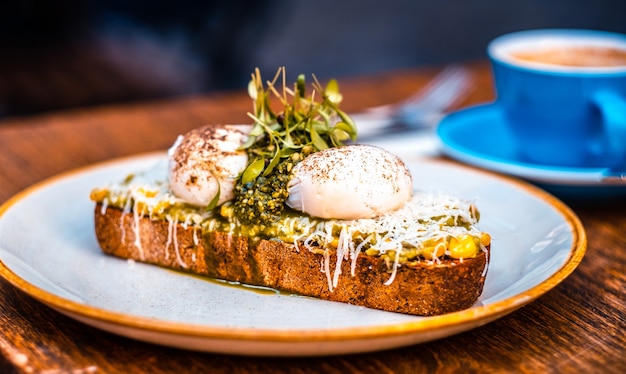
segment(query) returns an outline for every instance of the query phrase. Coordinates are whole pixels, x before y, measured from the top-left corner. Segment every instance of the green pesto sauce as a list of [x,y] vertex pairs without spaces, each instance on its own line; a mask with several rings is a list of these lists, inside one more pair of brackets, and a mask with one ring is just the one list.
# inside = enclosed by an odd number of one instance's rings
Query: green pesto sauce
[[[227,232],[236,235],[250,238],[267,239],[276,239],[286,242],[293,243],[296,238],[308,233],[307,228],[303,226],[300,220],[302,213],[296,212],[288,208],[284,209],[281,214],[274,221],[267,224],[261,223],[258,224],[235,222],[228,218],[234,208],[231,204],[226,204],[220,209],[221,215],[218,214],[202,223],[203,230],[208,232],[215,231]],[[320,221],[310,218],[309,223],[316,223]]]
[[[268,175],[263,174],[248,182],[244,183],[242,177],[236,182],[233,206],[233,212],[240,223],[258,226],[276,222],[280,220],[286,207],[285,203],[289,195],[288,184],[291,179],[291,173],[293,168],[308,155],[315,151],[309,146],[304,148],[299,152],[294,151],[280,160]],[[251,160],[258,159],[264,159],[263,164],[268,164],[271,152],[267,154],[268,144],[260,143],[248,150],[248,156]]]

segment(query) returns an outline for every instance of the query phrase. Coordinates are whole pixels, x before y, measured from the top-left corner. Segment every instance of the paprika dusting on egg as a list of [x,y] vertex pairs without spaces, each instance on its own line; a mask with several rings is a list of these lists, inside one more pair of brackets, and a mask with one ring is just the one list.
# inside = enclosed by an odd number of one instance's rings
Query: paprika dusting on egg
[[369,145],[350,145],[336,148],[330,148],[311,154],[294,168],[289,186],[289,197],[286,204],[292,208],[316,217],[328,219],[348,219],[373,218],[393,211],[404,205],[412,196],[413,184],[410,172],[400,158],[380,148]]

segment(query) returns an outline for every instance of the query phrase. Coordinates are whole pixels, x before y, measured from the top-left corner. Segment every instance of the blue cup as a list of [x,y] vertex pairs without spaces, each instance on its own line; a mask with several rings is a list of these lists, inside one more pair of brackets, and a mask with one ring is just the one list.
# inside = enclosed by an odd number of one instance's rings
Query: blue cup
[[505,122],[514,138],[520,159],[537,164],[570,167],[611,167],[626,161],[626,35],[601,31],[548,29],[524,31],[504,35],[493,40],[487,50],[493,69],[497,98],[495,103],[502,108]]

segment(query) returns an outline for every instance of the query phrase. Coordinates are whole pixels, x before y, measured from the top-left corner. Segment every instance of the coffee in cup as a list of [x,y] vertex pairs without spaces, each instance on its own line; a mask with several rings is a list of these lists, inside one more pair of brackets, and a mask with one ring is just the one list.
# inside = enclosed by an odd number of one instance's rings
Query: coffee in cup
[[587,67],[605,67],[626,66],[626,49],[606,46],[555,46],[539,49],[524,50],[511,53],[512,57],[522,62],[533,62],[553,65]]
[[497,97],[496,104],[502,107],[506,126],[515,140],[518,154],[522,160],[547,165],[574,167],[608,167],[626,161],[626,35],[590,30],[533,30],[508,34],[495,39],[488,45],[488,52],[493,68]]

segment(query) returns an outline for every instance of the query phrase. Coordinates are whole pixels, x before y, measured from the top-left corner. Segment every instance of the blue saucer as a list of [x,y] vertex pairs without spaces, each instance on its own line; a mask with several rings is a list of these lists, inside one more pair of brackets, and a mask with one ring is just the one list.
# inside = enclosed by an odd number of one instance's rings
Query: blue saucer
[[499,106],[491,103],[472,107],[447,115],[438,125],[437,134],[441,142],[443,153],[452,158],[468,164],[522,178],[534,183],[558,195],[566,195],[566,197],[590,197],[600,194],[607,196],[626,195],[626,181],[606,178],[605,174],[606,168],[563,167],[534,164],[521,160],[515,149],[512,136],[508,131],[503,121],[503,116]]

